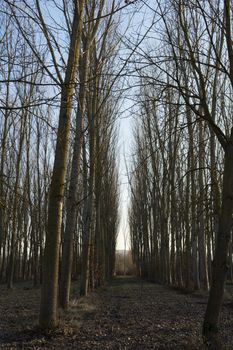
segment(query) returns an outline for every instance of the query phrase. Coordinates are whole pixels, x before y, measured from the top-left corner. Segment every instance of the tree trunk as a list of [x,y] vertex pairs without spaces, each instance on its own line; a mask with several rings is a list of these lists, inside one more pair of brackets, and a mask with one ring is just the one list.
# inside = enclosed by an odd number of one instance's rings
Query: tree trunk
[[198,218],[198,246],[199,266],[200,288],[208,290],[209,286],[208,271],[207,267],[206,246],[205,220],[204,209],[204,199],[205,195],[204,190],[204,178],[203,180],[204,172],[204,159],[205,155],[204,134],[204,129],[201,120],[199,123],[199,172],[198,176],[199,188],[199,199],[197,212]]
[[18,150],[16,165],[16,171],[14,189],[13,211],[12,214],[13,219],[12,220],[12,224],[11,243],[9,261],[8,267],[7,282],[7,286],[8,290],[13,288],[13,284],[15,264],[16,247],[17,241],[17,232],[18,198],[18,193],[19,189],[18,189],[20,178],[20,172],[24,141],[25,137],[25,130],[26,126],[27,110],[21,117],[22,119],[20,129],[19,152]]
[[203,333],[204,341],[214,346],[219,346],[217,337],[218,329],[218,324],[221,307],[223,301],[224,289],[228,268],[227,260],[229,244],[231,235],[233,204],[233,127],[232,129],[230,139],[226,145],[224,170],[223,179],[223,183],[222,202],[218,233],[214,259],[212,269],[212,279],[208,302],[203,325]]
[[84,197],[85,199],[83,213],[83,222],[82,245],[82,265],[81,278],[80,291],[80,295],[87,295],[88,291],[89,280],[90,264],[90,241],[91,237],[90,236],[91,221],[92,215],[92,199],[93,193],[91,183],[88,188],[87,167],[86,153],[85,144],[83,144],[83,158],[84,168],[83,173],[84,181],[83,179],[84,187]]
[[45,329],[53,328],[58,325],[57,305],[58,291],[58,279],[59,259],[60,243],[64,189],[66,177],[70,130],[70,122],[72,106],[72,99],[75,88],[77,69],[79,57],[82,27],[83,11],[85,0],[75,4],[75,10],[72,28],[71,40],[67,66],[64,84],[62,85],[61,100],[57,138],[53,171],[50,188],[48,214],[48,226],[46,238],[43,266],[43,280],[41,294],[40,314],[39,321],[40,326]]
[[73,254],[73,238],[75,229],[77,214],[77,206],[78,180],[80,164],[80,160],[83,138],[84,115],[85,109],[86,90],[87,72],[87,68],[89,57],[89,48],[85,44],[83,57],[80,60],[80,80],[79,103],[76,122],[76,129],[72,163],[70,184],[69,189],[69,195],[67,199],[67,215],[62,254],[61,274],[60,289],[60,304],[63,309],[68,309],[69,301],[71,277]]

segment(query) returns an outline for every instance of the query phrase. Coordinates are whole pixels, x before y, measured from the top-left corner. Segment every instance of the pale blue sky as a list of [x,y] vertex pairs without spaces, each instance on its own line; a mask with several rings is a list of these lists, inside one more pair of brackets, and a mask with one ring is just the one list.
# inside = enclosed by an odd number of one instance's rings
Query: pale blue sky
[[[127,174],[127,168],[130,169],[132,158],[134,140],[133,139],[133,131],[135,124],[135,115],[134,113],[137,108],[137,102],[134,95],[137,91],[133,88],[134,82],[134,77],[130,77],[126,80],[126,84],[123,89],[126,89],[125,96],[120,117],[119,145],[120,151],[120,163],[119,167],[120,181],[120,213],[119,211],[120,219],[120,223],[117,244],[117,249],[121,250],[125,249],[130,249],[130,243],[128,219],[128,211],[130,192]],[[143,2],[145,1],[139,1],[136,5],[132,5],[130,9],[129,7],[122,13],[122,25],[121,32],[126,31],[123,36],[123,41],[126,47],[129,42],[132,48],[134,43],[141,40],[144,34],[148,29],[153,21],[153,13],[148,6],[151,1]],[[125,49],[122,51],[125,59],[129,56],[132,50]],[[124,164],[126,160],[127,165]],[[144,41],[140,44],[143,45]]]

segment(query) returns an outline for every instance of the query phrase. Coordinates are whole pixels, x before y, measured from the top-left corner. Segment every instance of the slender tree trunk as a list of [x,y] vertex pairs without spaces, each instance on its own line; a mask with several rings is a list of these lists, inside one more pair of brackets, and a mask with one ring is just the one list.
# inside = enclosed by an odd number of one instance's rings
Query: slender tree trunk
[[79,102],[76,123],[76,129],[71,170],[71,176],[69,190],[69,194],[67,200],[67,214],[62,255],[61,271],[60,292],[60,304],[62,308],[67,309],[69,304],[71,276],[73,253],[73,239],[75,231],[77,213],[78,175],[79,177],[80,160],[83,138],[84,115],[85,111],[86,89],[87,73],[87,69],[89,58],[89,49],[88,45],[84,45],[84,52],[83,56],[80,60],[80,79]]
[[204,129],[201,120],[199,123],[199,173],[198,178],[199,186],[199,190],[200,196],[199,194],[198,209],[197,213],[198,215],[198,246],[199,266],[200,284],[200,288],[205,289],[209,289],[208,271],[207,267],[206,248],[206,236],[205,229],[204,206],[204,198],[205,194],[204,189],[204,178],[203,180],[204,172],[204,159],[205,155],[204,136]]
[[58,280],[59,258],[62,215],[65,182],[66,178],[68,153],[70,133],[70,122],[72,106],[72,98],[74,94],[77,70],[79,58],[81,37],[83,21],[83,11],[85,0],[75,3],[75,9],[73,22],[68,60],[64,84],[62,85],[59,121],[53,171],[50,188],[48,214],[48,226],[46,238],[43,266],[43,281],[42,285],[39,323],[42,328],[47,329],[56,327],[58,324],[57,305],[58,291]]
[[[94,204],[95,196],[94,189],[96,173],[96,129],[97,121],[96,123],[97,113],[97,101],[98,77],[95,77],[94,81],[90,85],[90,89],[94,92],[89,94],[87,112],[89,127],[89,155],[90,163],[89,182],[87,199],[85,204],[84,217],[83,239],[82,260],[82,269],[81,278],[80,295],[86,295],[88,291],[90,284],[90,274],[91,268],[94,269],[91,265],[90,257],[93,256],[93,234],[94,226],[93,222],[95,212],[94,211]],[[92,54],[89,58],[93,59]]]
[[16,168],[16,175],[14,187],[14,191],[13,210],[12,215],[13,217],[12,221],[11,244],[9,261],[8,268],[7,284],[7,288],[12,289],[13,287],[14,271],[15,267],[15,263],[17,232],[17,222],[18,200],[18,189],[20,178],[20,169],[22,157],[24,138],[25,140],[25,134],[26,122],[27,110],[21,117],[22,119],[20,129],[20,133],[19,148],[17,157]]
[[233,206],[233,127],[232,129],[230,139],[226,145],[223,181],[222,203],[219,224],[219,229],[217,238],[217,242],[213,264],[212,269],[212,279],[208,302],[203,325],[203,335],[205,340],[211,344],[215,345],[218,340],[216,336],[218,332],[218,326],[219,318],[224,292],[224,287],[228,270],[228,265],[227,261],[229,244],[231,235]]
[[84,180],[83,178],[84,186],[84,197],[85,199],[83,213],[83,218],[84,224],[83,222],[82,245],[82,265],[81,278],[80,291],[80,295],[87,295],[88,291],[89,284],[90,264],[90,247],[91,239],[90,232],[92,212],[92,206],[90,200],[92,203],[92,195],[91,186],[88,187],[87,167],[86,152],[85,145],[83,145],[83,155],[84,169],[83,173]]

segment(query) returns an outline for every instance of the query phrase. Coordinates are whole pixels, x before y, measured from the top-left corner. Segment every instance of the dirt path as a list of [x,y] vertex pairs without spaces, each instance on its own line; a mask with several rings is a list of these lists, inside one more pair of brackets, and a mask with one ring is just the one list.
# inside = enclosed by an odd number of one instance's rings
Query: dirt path
[[[142,283],[134,278],[116,278],[110,286],[101,289],[85,298],[74,300],[70,311],[62,315],[63,323],[57,332],[49,334],[43,334],[35,328],[37,313],[39,291],[21,289],[21,297],[17,291],[11,295],[9,293],[4,296],[4,291],[0,291],[1,295],[0,300],[1,304],[0,309],[1,318],[0,323],[0,349],[75,349],[80,350],[97,349],[101,350],[110,349],[116,350],[171,349],[202,349],[199,335],[207,298],[199,294],[184,294],[163,286],[147,283]],[[233,307],[228,297],[223,307],[221,332],[227,349],[233,349]],[[17,294],[18,299],[14,300]]]

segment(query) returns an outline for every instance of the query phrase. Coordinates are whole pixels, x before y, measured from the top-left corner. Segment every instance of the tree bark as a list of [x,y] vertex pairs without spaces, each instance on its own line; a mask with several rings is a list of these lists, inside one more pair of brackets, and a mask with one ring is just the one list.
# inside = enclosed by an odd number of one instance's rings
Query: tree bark
[[225,159],[223,179],[223,184],[222,201],[217,242],[213,264],[212,269],[212,280],[208,302],[203,325],[203,332],[204,342],[215,345],[220,340],[217,339],[218,329],[218,324],[221,307],[223,301],[224,289],[228,268],[227,258],[232,226],[233,200],[233,129],[232,127],[231,136],[226,146],[225,155]]
[[70,46],[67,66],[64,83],[62,84],[60,109],[58,130],[53,171],[50,188],[48,214],[48,223],[43,264],[43,279],[41,293],[41,298],[39,322],[40,326],[44,329],[55,328],[58,324],[57,306],[58,290],[58,279],[59,257],[61,229],[63,201],[64,197],[64,190],[67,168],[67,163],[70,132],[70,124],[72,105],[72,99],[75,88],[76,77],[79,58],[81,37],[83,20],[83,11],[85,0],[83,0],[75,3],[74,19],[73,20]]
[[60,304],[63,309],[68,309],[69,303],[71,276],[73,253],[73,238],[75,229],[77,214],[77,206],[78,180],[80,164],[80,160],[83,138],[84,114],[85,110],[86,88],[85,84],[87,79],[87,66],[89,58],[89,48],[85,44],[83,57],[80,60],[80,80],[79,103],[76,124],[76,130],[73,154],[71,172],[71,176],[69,190],[69,194],[67,200],[67,216],[62,255],[61,273],[60,290]]

